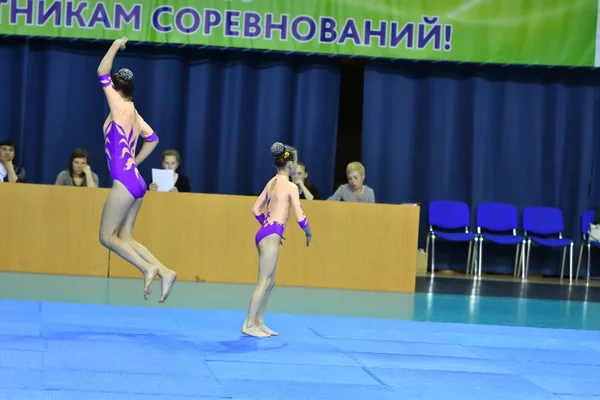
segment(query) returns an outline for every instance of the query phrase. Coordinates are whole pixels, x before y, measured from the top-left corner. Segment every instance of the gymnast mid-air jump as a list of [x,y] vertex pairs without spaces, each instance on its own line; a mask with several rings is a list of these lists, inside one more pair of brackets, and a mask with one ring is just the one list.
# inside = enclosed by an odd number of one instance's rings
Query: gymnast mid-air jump
[[[160,304],[167,299],[176,280],[176,272],[167,268],[161,263],[142,245],[133,239],[132,234],[137,215],[141,207],[146,190],[146,184],[136,167],[154,150],[158,143],[157,135],[138,113],[132,101],[134,85],[132,71],[123,68],[116,74],[111,74],[114,59],[117,52],[124,49],[128,38],[121,38],[113,43],[98,67],[97,72],[109,106],[110,112],[104,124],[104,132],[105,152],[113,184],[103,209],[100,226],[99,237],[101,244],[133,265],[141,271],[144,277],[144,298],[147,299],[152,290],[152,282],[158,274],[162,282]],[[141,136],[144,142],[139,154],[135,154],[137,140]]]

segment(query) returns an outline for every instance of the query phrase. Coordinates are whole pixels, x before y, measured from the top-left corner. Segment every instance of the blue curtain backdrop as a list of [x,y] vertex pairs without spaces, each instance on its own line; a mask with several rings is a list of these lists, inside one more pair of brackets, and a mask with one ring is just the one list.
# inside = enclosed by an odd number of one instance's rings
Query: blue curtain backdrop
[[[594,145],[593,143],[594,155],[592,164],[592,176],[590,184],[590,198],[588,208],[600,209],[600,118],[598,118],[596,124],[596,129],[597,135],[595,135]],[[592,266],[592,272],[594,272],[594,266]],[[600,100],[600,94],[599,96],[599,102]]]
[[[332,191],[336,143],[340,78],[340,60],[326,58],[177,48],[160,48],[130,45],[127,50],[116,55],[114,70],[127,66],[135,73],[134,101],[137,108],[161,139],[159,147],[139,168],[148,183],[151,179],[151,168],[160,168],[160,155],[164,149],[175,148],[182,154],[181,172],[189,176],[193,192],[229,194],[258,194],[274,172],[269,151],[272,142],[281,141],[295,146],[311,171],[311,178],[325,194]],[[73,148],[84,147],[90,152],[92,169],[100,176],[102,187],[110,184],[103,148],[102,125],[108,113],[108,108],[96,75],[96,69],[109,43],[66,42],[2,38],[0,45],[0,72],[4,82],[0,100],[0,117],[3,127],[0,137],[13,139],[18,145],[17,155],[26,168],[29,182],[53,184],[58,173],[66,167]]]
[[[562,209],[565,217],[565,234],[579,241],[579,214],[590,204],[589,191],[593,159],[599,154],[594,148],[598,111],[597,101],[598,91],[594,72],[514,67],[457,65],[374,61],[368,63],[365,70],[363,141],[363,160],[366,166],[368,184],[374,187],[379,201],[389,203],[422,202],[420,244],[424,247],[428,216],[427,207],[430,200],[443,199],[466,201],[472,208],[472,228],[475,229],[475,208],[480,202],[493,201],[513,203],[520,210],[526,206],[554,206]],[[515,250],[487,245],[484,249],[484,271],[499,272],[512,272]],[[466,245],[440,245],[436,249],[436,268],[464,270],[467,252]],[[558,274],[560,265],[559,254],[532,247],[531,273]],[[573,258],[577,262],[577,246]]]

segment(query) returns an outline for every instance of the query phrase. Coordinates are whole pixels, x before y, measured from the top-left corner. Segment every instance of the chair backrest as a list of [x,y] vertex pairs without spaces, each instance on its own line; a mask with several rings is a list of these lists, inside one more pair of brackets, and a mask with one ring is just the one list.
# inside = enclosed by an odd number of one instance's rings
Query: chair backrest
[[437,200],[429,203],[429,225],[450,230],[464,228],[468,228],[470,224],[470,216],[469,207],[466,203],[458,201],[442,200]]
[[518,213],[516,206],[511,204],[501,203],[489,202],[480,204],[477,208],[477,227],[481,228],[488,231],[497,232],[505,232],[515,230],[519,228]]
[[562,234],[564,228],[563,215],[560,209],[552,207],[525,207],[522,215],[523,219],[523,229],[529,233],[527,234],[549,235],[556,234]]
[[587,235],[590,225],[594,220],[595,218],[595,211],[593,210],[585,210],[581,215],[581,231],[583,235]]

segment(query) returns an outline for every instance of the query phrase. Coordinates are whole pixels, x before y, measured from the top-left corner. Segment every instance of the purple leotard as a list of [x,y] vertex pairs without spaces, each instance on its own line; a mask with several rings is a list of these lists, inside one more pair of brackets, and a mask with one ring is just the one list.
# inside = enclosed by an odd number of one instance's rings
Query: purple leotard
[[[143,178],[138,171],[135,161],[135,151],[137,140],[133,127],[128,134],[122,126],[112,120],[107,125],[104,131],[105,152],[112,180],[113,179],[122,183],[132,196],[136,199],[144,197],[146,190],[146,184]],[[107,74],[99,77],[103,88],[107,89],[111,87],[116,95],[110,74]],[[142,133],[143,139],[148,142],[152,142],[158,140],[158,136],[153,132],[145,137]],[[142,132],[150,130],[142,119]]]
[[255,236],[255,244],[258,245],[261,240],[268,236],[272,234],[276,234],[281,237],[283,237],[285,227],[283,224],[276,222],[272,222],[262,226],[257,232]]
[[133,137],[133,130],[127,135],[122,127],[112,120],[105,130],[105,151],[110,172],[112,179],[121,182],[134,198],[142,198],[146,192],[146,183],[139,173],[133,155],[132,141]]
[[[267,215],[259,214],[254,216],[261,225],[255,236],[255,243],[258,247],[259,242],[266,237],[273,234],[277,234],[278,236],[282,237],[285,229],[285,225],[279,222],[275,221],[269,221],[270,217],[269,205],[271,200],[266,192],[265,194],[266,198],[267,211]],[[308,224],[308,220],[304,215],[301,208],[299,202],[294,202],[294,206],[296,207],[296,211],[300,215],[305,217],[300,221],[298,223],[301,229],[305,229]]]

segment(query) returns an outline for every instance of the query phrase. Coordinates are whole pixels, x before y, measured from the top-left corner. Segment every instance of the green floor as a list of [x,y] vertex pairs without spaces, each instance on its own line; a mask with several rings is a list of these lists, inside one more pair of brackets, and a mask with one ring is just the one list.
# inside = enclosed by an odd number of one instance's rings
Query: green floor
[[[413,320],[428,321],[557,328],[600,330],[600,303],[574,302],[545,300],[415,293],[405,294],[276,287],[267,312]],[[161,287],[157,281],[150,300],[144,301],[142,295],[142,281],[133,279],[114,279],[31,274],[0,273],[0,299],[85,303],[138,306],[212,309],[219,310],[246,310],[253,286],[242,285],[178,282],[166,305],[157,304]]]

